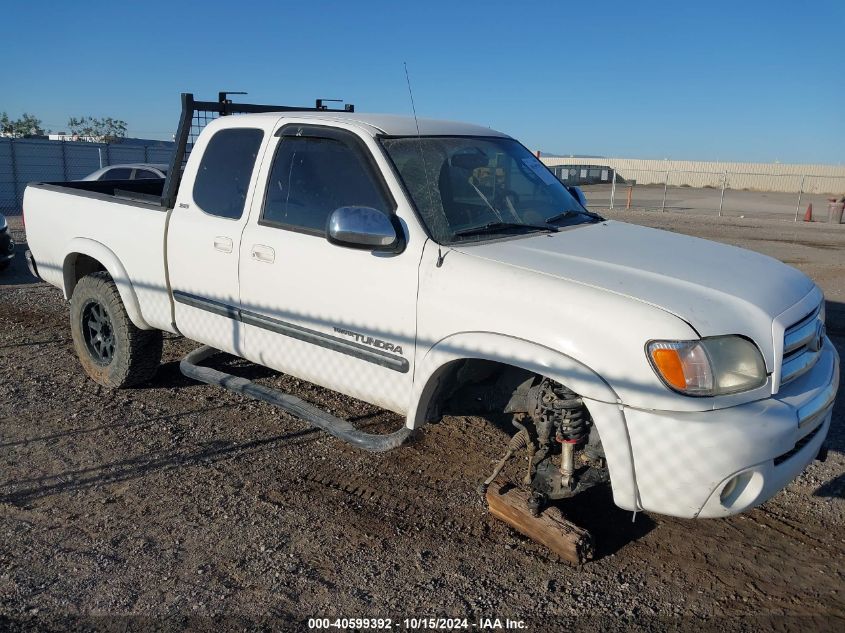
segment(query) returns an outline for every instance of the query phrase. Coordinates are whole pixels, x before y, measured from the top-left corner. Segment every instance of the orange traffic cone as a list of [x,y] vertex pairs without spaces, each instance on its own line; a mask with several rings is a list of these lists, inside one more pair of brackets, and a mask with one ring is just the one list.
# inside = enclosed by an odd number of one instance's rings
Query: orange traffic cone
[[808,206],[804,216],[804,222],[813,222],[812,213],[812,204],[811,202]]

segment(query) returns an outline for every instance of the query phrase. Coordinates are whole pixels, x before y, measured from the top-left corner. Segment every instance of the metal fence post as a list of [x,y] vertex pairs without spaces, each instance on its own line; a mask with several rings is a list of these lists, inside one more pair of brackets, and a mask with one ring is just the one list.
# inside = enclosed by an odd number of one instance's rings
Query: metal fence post
[[12,171],[13,191],[16,208],[19,203],[19,182],[15,147],[16,143],[14,138],[10,138],[10,151]]
[[99,162],[99,167],[101,168],[104,166],[103,161],[102,149],[101,147],[97,147],[98,156]]
[[805,177],[805,175],[802,175],[799,188],[799,192],[795,215],[794,222],[797,222],[798,220],[799,213]]
[[665,211],[666,200],[667,194],[669,175],[670,174],[669,170],[667,170],[665,179],[664,188],[663,200],[662,202],[661,211]]
[[610,201],[610,205],[609,207],[612,211],[614,207],[614,200],[616,185],[616,172],[614,168],[613,174]]
[[61,149],[62,165],[63,177],[64,181],[69,181],[68,174],[67,163],[66,150],[66,146],[64,141],[60,141],[61,145],[60,144]]
[[727,181],[727,171],[725,171],[723,175],[723,180],[720,198],[719,208],[718,215],[720,218],[722,215],[723,203],[724,197]]

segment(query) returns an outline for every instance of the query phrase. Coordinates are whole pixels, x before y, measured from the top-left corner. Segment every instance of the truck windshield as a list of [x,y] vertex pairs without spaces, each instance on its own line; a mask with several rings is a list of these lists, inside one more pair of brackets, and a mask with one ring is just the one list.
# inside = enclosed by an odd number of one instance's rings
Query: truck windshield
[[598,221],[600,217],[585,210],[560,181],[529,151],[513,139],[493,137],[387,137],[381,141],[434,240],[443,244],[483,240],[535,232],[557,230],[561,227]]

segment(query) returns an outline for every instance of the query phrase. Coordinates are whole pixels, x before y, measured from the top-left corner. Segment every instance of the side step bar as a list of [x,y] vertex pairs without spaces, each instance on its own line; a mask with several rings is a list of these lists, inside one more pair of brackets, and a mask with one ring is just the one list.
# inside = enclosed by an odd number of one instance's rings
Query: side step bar
[[180,363],[180,370],[185,376],[204,383],[220,386],[237,393],[270,403],[324,431],[359,448],[374,452],[384,452],[398,447],[410,437],[412,430],[406,427],[386,435],[371,434],[358,430],[349,422],[331,415],[292,395],[257,384],[252,381],[207,367],[198,365],[220,351],[206,345],[188,354]]

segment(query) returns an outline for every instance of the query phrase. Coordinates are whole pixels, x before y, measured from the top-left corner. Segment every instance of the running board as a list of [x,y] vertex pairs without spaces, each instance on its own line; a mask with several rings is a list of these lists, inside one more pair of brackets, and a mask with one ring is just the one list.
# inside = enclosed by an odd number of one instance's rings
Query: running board
[[292,395],[257,384],[247,379],[198,365],[220,351],[205,345],[188,354],[180,363],[180,370],[185,376],[204,383],[220,386],[237,393],[270,403],[324,431],[359,448],[374,452],[383,452],[396,448],[409,438],[413,430],[406,427],[387,435],[371,434],[358,430],[349,422],[331,415]]

